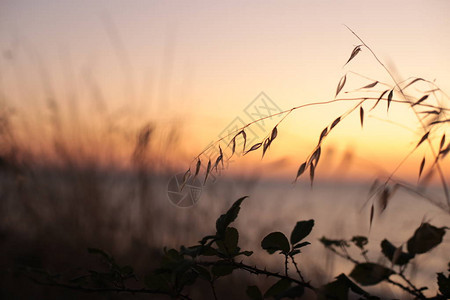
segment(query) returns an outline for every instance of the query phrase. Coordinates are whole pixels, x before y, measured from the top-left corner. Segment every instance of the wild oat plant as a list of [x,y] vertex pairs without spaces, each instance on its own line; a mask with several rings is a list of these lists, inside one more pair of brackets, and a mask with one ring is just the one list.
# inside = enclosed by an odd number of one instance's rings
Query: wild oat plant
[[[247,262],[254,252],[239,247],[239,230],[231,226],[238,216],[243,202],[247,197],[242,197],[217,219],[215,232],[204,237],[195,245],[188,247],[182,246],[178,249],[164,249],[164,255],[160,262],[160,267],[145,277],[144,284],[136,283],[137,276],[132,267],[119,265],[115,259],[103,250],[90,248],[89,252],[99,257],[106,264],[103,270],[88,272],[84,275],[69,280],[43,270],[39,272],[27,270],[26,275],[39,284],[69,288],[89,292],[119,292],[135,294],[164,295],[172,298],[191,299],[193,289],[201,289],[204,299],[227,299],[216,292],[216,288],[225,278],[238,271],[257,276],[262,275],[273,279],[271,286],[263,289],[255,285],[232,287],[244,290],[249,299],[349,299],[380,299],[384,297],[365,290],[365,286],[372,286],[385,282],[403,290],[408,297],[415,299],[450,299],[450,264],[436,271],[436,287],[427,287],[411,281],[406,271],[415,257],[426,254],[441,244],[448,227],[439,228],[427,222],[421,224],[406,242],[406,249],[385,239],[381,243],[381,252],[391,262],[386,266],[369,260],[366,247],[369,241],[366,236],[354,236],[346,240],[323,237],[319,240],[326,249],[354,264],[353,270],[348,274],[341,273],[332,281],[319,287],[304,276],[297,259],[311,242],[306,240],[314,226],[314,220],[302,220],[296,223],[289,235],[277,231],[267,234],[259,245],[271,255],[280,255],[280,268],[274,271]],[[443,105],[437,105],[437,99],[444,98],[447,102],[449,98],[434,82],[421,78],[412,78],[398,82],[389,70],[365,42],[349,28],[360,43],[353,50],[346,64],[355,59],[362,49],[369,51],[377,62],[391,77],[393,84],[374,80],[357,90],[368,95],[340,98],[346,88],[347,74],[342,77],[337,86],[334,99],[324,102],[301,105],[276,114],[283,116],[265,138],[252,145],[246,145],[248,127],[275,115],[259,119],[216,141],[210,146],[219,148],[219,156],[201,160],[207,149],[195,157],[184,176],[184,183],[192,177],[203,176],[203,183],[207,182],[212,172],[219,172],[224,163],[226,150],[228,159],[238,152],[245,154],[260,151],[263,157],[277,137],[279,124],[293,112],[308,106],[328,104],[336,102],[352,102],[355,106],[332,120],[319,135],[317,144],[299,165],[295,180],[307,173],[312,186],[324,143],[345,118],[354,113],[359,113],[360,125],[364,126],[366,111],[383,104],[389,112],[391,105],[406,105],[414,114],[423,133],[406,157],[411,156],[418,148],[427,146],[432,162],[423,158],[417,171],[421,184],[416,186],[394,178],[394,174],[405,161],[401,161],[390,175],[376,180],[370,189],[367,203],[371,204],[368,223],[372,226],[376,201],[382,214],[397,189],[403,189],[416,194],[442,210],[446,214],[450,214],[450,197],[447,183],[441,163],[450,151],[450,144],[446,139],[445,130],[450,119],[447,115],[449,110]],[[436,173],[442,186],[443,199],[428,197],[422,186]],[[418,97],[409,92],[421,82],[434,87]],[[357,249],[361,255],[357,258],[350,254],[349,248]],[[223,140],[231,140],[223,149]],[[436,291],[432,296],[428,290]],[[378,94],[371,96],[376,89]]]

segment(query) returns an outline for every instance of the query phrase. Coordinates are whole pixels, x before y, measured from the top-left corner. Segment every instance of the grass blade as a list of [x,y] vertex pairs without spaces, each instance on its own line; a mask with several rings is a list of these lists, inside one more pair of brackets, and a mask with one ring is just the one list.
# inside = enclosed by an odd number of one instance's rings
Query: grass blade
[[360,118],[361,128],[363,128],[364,118],[364,110],[362,106],[360,108]]
[[344,86],[346,82],[346,75],[344,75],[339,82],[336,90],[336,93],[335,97],[337,97],[337,96]]

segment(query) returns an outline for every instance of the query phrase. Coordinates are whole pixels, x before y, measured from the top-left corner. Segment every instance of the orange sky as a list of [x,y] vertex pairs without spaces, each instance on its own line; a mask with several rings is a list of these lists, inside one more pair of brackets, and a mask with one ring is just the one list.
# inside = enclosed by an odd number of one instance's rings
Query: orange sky
[[[94,156],[97,151],[103,159],[123,160],[133,150],[135,131],[149,122],[158,127],[154,150],[176,165],[186,165],[238,117],[243,123],[253,120],[246,113],[246,108],[262,91],[282,110],[307,103],[333,100],[339,78],[347,73],[347,82],[343,92],[372,82],[347,72],[352,71],[392,85],[392,81],[365,48],[349,65],[343,66],[358,41],[342,24],[350,26],[367,42],[399,80],[417,76],[433,80],[445,91],[450,91],[450,20],[446,14],[450,9],[450,3],[443,1],[378,1],[369,3],[361,1],[237,1],[13,1],[7,0],[0,3],[0,70],[1,109],[11,115],[17,136],[31,149],[39,148],[42,153],[54,147],[54,135],[60,135],[71,150],[83,148]],[[407,106],[393,105],[387,115],[385,104],[369,113],[371,103],[365,103],[366,117],[364,131],[360,129],[358,112],[341,123],[328,138],[323,151],[335,153],[329,161],[334,167],[324,167],[323,173],[334,175],[344,154],[351,151],[355,158],[353,174],[373,173],[373,167],[366,164],[368,160],[388,172],[411,150],[423,134]],[[264,165],[283,160],[279,174],[292,174],[313,148],[322,129],[351,107],[347,102],[329,105],[310,107],[293,112],[279,127],[279,134],[264,162],[260,163],[260,152],[239,160],[239,165],[248,168],[257,165],[265,170]],[[406,163],[399,175],[416,176],[422,155],[429,155],[424,144]],[[179,136],[173,149],[164,145],[173,132]],[[261,138],[273,129],[268,123],[257,134]],[[434,132],[432,136],[437,144],[443,132]],[[384,89],[377,86],[373,95],[378,95]],[[414,96],[422,94],[412,89]]]

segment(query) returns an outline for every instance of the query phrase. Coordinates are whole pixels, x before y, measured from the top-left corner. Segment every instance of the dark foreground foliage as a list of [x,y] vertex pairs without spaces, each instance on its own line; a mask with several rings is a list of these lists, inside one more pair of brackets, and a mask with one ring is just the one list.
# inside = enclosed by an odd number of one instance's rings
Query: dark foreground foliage
[[[237,271],[245,272],[256,276],[262,275],[273,279],[273,284],[264,290],[255,285],[232,287],[238,289],[245,289],[248,299],[291,299],[315,297],[319,299],[348,299],[350,293],[358,295],[359,299],[382,299],[382,296],[370,294],[361,286],[371,286],[386,282],[400,288],[416,299],[448,299],[450,295],[450,271],[437,273],[437,285],[440,291],[434,297],[426,297],[423,292],[429,287],[417,286],[405,276],[405,271],[411,261],[418,255],[425,254],[440,244],[448,228],[438,228],[428,223],[421,224],[408,241],[406,253],[401,247],[396,247],[386,239],[381,242],[382,253],[388,258],[391,264],[387,266],[369,261],[365,247],[369,240],[363,236],[355,236],[348,240],[335,240],[322,237],[319,241],[329,250],[355,264],[350,274],[340,274],[333,281],[321,286],[316,286],[302,275],[301,268],[296,261],[297,256],[302,255],[302,248],[311,244],[305,240],[314,228],[314,220],[299,221],[295,224],[289,237],[281,232],[273,232],[266,235],[261,242],[261,247],[271,255],[276,254],[281,256],[283,262],[279,269],[284,271],[274,271],[247,263],[248,258],[254,251],[242,249],[239,245],[239,230],[231,226],[238,216],[243,202],[247,197],[241,197],[228,210],[217,219],[215,233],[204,237],[196,244],[188,247],[182,246],[178,249],[165,249],[159,267],[141,280],[131,266],[118,264],[114,258],[101,249],[88,248],[89,253],[97,256],[104,264],[104,268],[100,270],[91,270],[72,278],[58,274],[51,274],[43,269],[33,268],[23,268],[22,273],[38,284],[65,288],[87,292],[110,293],[121,293],[163,295],[178,299],[192,299],[189,294],[193,286],[205,287],[204,293],[210,293],[210,298],[220,299],[216,292],[216,286],[226,277]],[[360,250],[364,261],[360,261],[349,255],[348,247],[355,247]],[[209,287],[210,291],[206,290],[204,283]]]

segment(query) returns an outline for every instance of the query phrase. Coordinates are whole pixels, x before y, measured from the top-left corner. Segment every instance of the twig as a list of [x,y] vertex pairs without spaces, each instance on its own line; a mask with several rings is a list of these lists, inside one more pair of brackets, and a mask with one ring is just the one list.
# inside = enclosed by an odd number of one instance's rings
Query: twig
[[215,300],[219,300],[218,299],[215,288],[214,283],[214,282],[212,279],[210,282],[210,286]]
[[285,255],[285,276],[288,276],[288,255]]
[[304,278],[301,273],[299,268],[298,267],[298,266],[293,256],[291,256],[291,259],[295,267],[296,271],[300,278],[302,282],[305,282]]
[[[58,287],[74,290],[87,293],[98,293],[113,292],[120,293],[143,294],[159,294],[170,295],[172,294],[159,290],[155,290],[143,288],[139,289],[134,289],[125,287],[121,288],[111,287],[99,288],[83,287],[85,286],[67,284],[54,282],[44,282],[30,276],[25,276],[30,280],[39,285],[45,286]],[[189,296],[181,294],[177,295],[182,299],[189,300],[193,300]]]
[[[408,100],[402,89],[393,75],[390,71],[382,62],[377,56],[371,48],[365,43],[363,39],[358,36],[354,31],[344,24],[351,33],[360,40],[363,45],[369,50],[377,61],[386,71],[395,83],[395,87],[399,90],[404,99],[409,103],[415,115],[422,127],[425,133],[427,131],[426,127],[422,120],[419,116],[412,102]],[[433,155],[436,161],[436,165],[444,191],[447,203],[448,209],[450,212],[450,193],[447,185],[446,180],[440,165],[438,161],[438,156],[435,151],[429,139],[427,139],[428,144]]]
[[[241,262],[238,263],[233,261],[221,261],[220,264],[225,265],[229,265],[256,275],[265,275],[269,277],[273,277],[281,279],[285,279],[309,289],[310,289],[316,293],[318,289],[310,284],[309,282],[303,282],[292,277],[269,271],[266,269],[262,270],[254,266],[247,265]],[[208,266],[213,265],[217,265],[219,262],[197,262],[198,264]]]
[[421,290],[416,287],[403,273],[397,273],[397,275],[398,275],[412,288],[415,292],[421,296],[421,297],[419,298],[424,299],[426,298],[421,291]]
[[[232,136],[249,127],[254,124],[273,117],[281,115],[286,114],[283,119],[293,111],[312,106],[317,106],[330,104],[334,103],[356,101],[370,101],[378,101],[379,99],[378,97],[358,97],[354,98],[342,98],[325,101],[319,102],[321,101],[313,102],[297,106],[290,109],[266,116],[257,120],[251,122],[231,132],[225,136],[217,140],[198,154],[192,161],[191,164],[195,162],[199,159],[202,154],[222,141]],[[425,103],[421,103],[416,106],[426,107],[436,109],[441,109],[446,111],[450,111],[450,108],[443,108],[437,107],[433,105]],[[396,99],[392,99],[391,102],[394,103],[410,104],[410,101]],[[382,101],[388,101],[385,99],[380,99]],[[278,124],[282,121],[281,120]]]
[[413,295],[421,299],[427,299],[424,296],[419,294],[407,287],[393,280],[388,278],[389,279],[386,279],[387,282],[400,288],[412,295]]
[[327,249],[331,251],[337,255],[355,264],[360,264],[360,262],[353,258],[347,253],[345,254],[341,253],[334,248],[330,246],[326,246],[326,250]]

